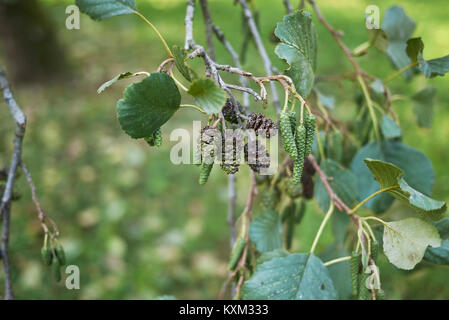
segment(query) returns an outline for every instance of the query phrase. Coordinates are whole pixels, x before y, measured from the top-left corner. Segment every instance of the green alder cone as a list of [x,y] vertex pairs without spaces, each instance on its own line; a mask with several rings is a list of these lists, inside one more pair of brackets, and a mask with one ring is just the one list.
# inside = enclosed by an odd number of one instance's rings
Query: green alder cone
[[280,117],[280,129],[282,142],[285,150],[290,157],[294,160],[298,158],[298,154],[295,140],[293,132],[291,126],[289,114],[286,112],[281,112]]
[[361,261],[361,254],[356,251],[353,251],[351,256],[350,263],[350,270],[351,282],[352,294],[354,297],[358,297],[359,281],[359,272]]
[[59,244],[58,243],[55,247],[55,254],[58,261],[60,265],[65,265],[66,263],[65,251],[64,251],[63,247]]
[[228,268],[231,272],[232,271],[236,268],[237,264],[241,257],[243,253],[245,246],[246,242],[245,239],[241,238],[239,238],[236,242],[232,251],[228,266]]
[[208,179],[213,166],[213,162],[212,164],[202,163],[200,172],[199,183],[200,185],[204,185],[207,181]]
[[266,210],[275,210],[275,209],[280,197],[279,192],[280,191],[276,188],[273,189],[269,188],[269,189],[265,191],[262,195],[261,204],[262,204],[262,208]]
[[43,261],[45,265],[51,265],[53,260],[53,254],[51,249],[47,247],[42,247],[41,250],[41,256]]
[[314,115],[312,114],[308,114],[305,118],[304,124],[306,129],[306,138],[305,153],[305,157],[306,157],[311,154],[314,140],[316,125],[316,119]]
[[51,270],[53,276],[56,282],[60,282],[61,280],[61,266],[58,260],[56,259],[52,265]]

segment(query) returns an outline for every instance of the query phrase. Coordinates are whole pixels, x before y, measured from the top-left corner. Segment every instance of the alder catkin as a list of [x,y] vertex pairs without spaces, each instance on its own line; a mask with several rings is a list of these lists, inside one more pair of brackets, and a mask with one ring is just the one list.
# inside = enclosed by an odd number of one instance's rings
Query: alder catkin
[[233,249],[232,250],[228,266],[229,271],[233,271],[236,267],[243,253],[245,247],[246,241],[242,238],[238,238],[236,242]]
[[300,125],[296,127],[296,132],[295,141],[297,149],[298,155],[297,159],[295,160],[294,161],[293,172],[293,176],[292,180],[295,185],[299,184],[301,180],[302,175],[304,166],[304,159],[306,152],[306,128],[302,125]]
[[200,185],[204,185],[207,181],[208,179],[214,163],[208,164],[204,162],[203,162],[200,169],[199,183]]
[[60,282],[61,280],[61,267],[59,262],[56,258],[55,261],[53,263],[51,268],[52,274],[56,282]]
[[361,261],[361,255],[358,251],[353,251],[351,255],[350,264],[351,285],[352,290],[352,294],[354,297],[358,297],[359,281],[359,273]]
[[294,136],[293,132],[291,125],[289,114],[286,112],[281,112],[280,117],[280,129],[282,141],[285,150],[290,157],[294,160],[298,158],[298,153]]
[[314,115],[313,114],[309,114],[305,117],[304,126],[305,124],[306,134],[305,154],[305,158],[306,157],[311,154],[314,140],[316,125],[316,119]]
[[58,261],[60,265],[65,265],[66,263],[66,259],[64,250],[62,246],[58,243],[55,247],[55,254]]
[[49,247],[45,246],[41,248],[41,256],[43,261],[45,265],[51,265],[53,260],[53,255],[52,251]]
[[292,180],[293,179],[285,179],[284,182],[284,188],[286,195],[293,199],[300,197],[302,193],[302,185],[300,184],[294,184]]

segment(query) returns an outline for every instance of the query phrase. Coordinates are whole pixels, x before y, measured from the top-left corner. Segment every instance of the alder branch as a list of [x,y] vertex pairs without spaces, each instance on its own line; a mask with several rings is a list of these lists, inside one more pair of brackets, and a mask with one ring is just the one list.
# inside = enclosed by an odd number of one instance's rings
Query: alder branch
[[207,0],[199,0],[201,7],[205,26],[206,38],[208,55],[212,58],[210,59],[216,60],[215,49],[214,47],[213,36],[214,35],[212,19]]
[[289,0],[283,0],[284,5],[286,9],[287,14],[288,14],[292,13],[292,9],[293,10]]
[[[254,39],[260,55],[263,61],[267,76],[272,76],[272,64],[270,60],[262,40],[258,29],[253,17],[252,13],[248,5],[246,0],[239,0],[243,10],[244,15],[246,19],[251,32]],[[270,82],[271,88],[273,103],[278,114],[280,112],[279,101],[278,95],[275,86],[273,82]]]
[[22,160],[22,147],[26,126],[26,117],[14,98],[2,67],[0,67],[0,89],[3,93],[3,97],[10,110],[12,116],[16,125],[15,134],[13,141],[14,147],[10,165],[7,176],[6,186],[1,199],[0,212],[3,222],[1,240],[1,256],[3,260],[5,275],[5,299],[14,299],[14,292],[12,286],[10,266],[8,250],[10,231],[11,202],[13,195],[13,190],[17,174],[18,167],[21,166],[26,176],[31,189],[33,200],[39,214],[38,216],[45,233],[48,234],[48,228],[43,220],[48,219],[52,225],[55,235],[59,235],[59,231],[54,221],[47,216],[43,211],[36,197],[36,189],[31,179],[30,173]]

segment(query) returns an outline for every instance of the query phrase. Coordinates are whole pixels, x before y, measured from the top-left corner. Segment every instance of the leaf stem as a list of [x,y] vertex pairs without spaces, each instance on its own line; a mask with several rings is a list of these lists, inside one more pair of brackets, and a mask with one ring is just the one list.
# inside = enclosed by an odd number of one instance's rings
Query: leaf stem
[[341,262],[347,261],[351,259],[351,256],[344,256],[346,257],[342,257],[331,260],[324,263],[324,266],[327,266]]
[[139,12],[138,11],[134,11],[134,13],[138,16],[147,24],[153,29],[163,44],[168,54],[172,59],[173,55],[165,40],[157,28],[144,16]]
[[324,218],[316,235],[314,241],[310,250],[310,252],[312,255],[317,245],[319,239],[322,233],[327,222],[331,216],[334,210],[334,204],[332,200],[330,202],[330,206]]
[[417,65],[418,65],[418,61],[415,61],[391,74],[384,79],[383,82],[384,83],[388,82],[400,75],[404,72],[413,67]]
[[170,75],[175,82],[179,87],[186,92],[189,90],[174,76],[173,72],[170,72]]
[[207,114],[203,109],[195,105],[187,104],[182,104],[181,103],[180,108],[191,108],[201,112],[201,113],[206,114]]
[[377,191],[369,196],[363,200],[352,209],[351,210],[348,214],[350,215],[353,214],[368,201],[377,195],[381,193],[389,191],[398,188],[398,186],[393,186],[385,188],[384,188]]

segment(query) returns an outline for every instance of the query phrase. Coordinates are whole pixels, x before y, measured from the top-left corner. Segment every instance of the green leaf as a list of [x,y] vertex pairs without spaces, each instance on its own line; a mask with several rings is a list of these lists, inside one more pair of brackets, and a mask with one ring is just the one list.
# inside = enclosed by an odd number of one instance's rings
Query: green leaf
[[282,247],[282,238],[281,240],[282,226],[281,219],[277,213],[271,210],[267,210],[257,216],[251,223],[249,232],[251,241],[255,244],[258,251],[263,252],[271,251]]
[[383,136],[387,139],[392,139],[401,137],[402,131],[401,133],[401,129],[392,118],[385,114],[384,113],[381,125],[381,129]]
[[[350,275],[350,261],[344,261],[338,263],[332,264],[327,267],[331,278],[332,279],[340,299],[350,299],[352,294]],[[327,261],[351,255],[345,247],[343,243],[335,244],[336,243],[328,245],[324,252],[319,256],[323,261]],[[345,212],[344,214],[348,216]]]
[[187,64],[185,60],[187,56],[187,51],[182,48],[176,45],[172,47],[172,52],[174,57],[174,61],[175,65],[180,73],[181,73],[186,80],[191,81],[192,81],[191,75],[190,72],[190,68]]
[[[358,184],[359,202],[378,190],[378,184],[374,179],[370,171],[363,161],[366,158],[376,159],[389,162],[401,168],[404,172],[404,178],[409,184],[413,188],[429,196],[432,192],[432,188],[434,180],[434,172],[430,160],[420,151],[405,145],[400,142],[388,140],[380,143],[374,142],[368,144],[361,149],[353,159],[350,168],[357,178]],[[385,212],[393,202],[394,198],[387,194],[380,194],[366,203],[365,206],[377,213]]]
[[117,104],[117,114],[119,122],[123,130],[134,139],[149,137],[165,123],[167,122],[178,109],[181,101],[181,97],[178,89],[172,78],[168,75],[164,73],[152,73],[151,75],[140,82],[133,84],[126,89],[124,94],[124,98],[120,99]]
[[305,97],[309,95],[314,83],[314,72],[316,68],[317,48],[317,34],[309,13],[305,11],[301,10],[283,17],[283,22],[278,23],[274,33],[281,41],[276,48],[275,52],[280,58],[285,60],[289,64],[290,68],[284,73],[292,79],[299,94]]
[[428,247],[426,251],[424,256],[424,260],[430,262],[441,265],[449,265],[449,218],[446,218],[439,221],[433,223],[437,229],[439,233],[442,240],[441,246],[437,248]]
[[325,107],[329,109],[334,109],[335,107],[335,98],[334,96],[326,95],[322,93],[317,89],[315,88],[314,90],[320,103]]
[[222,108],[226,101],[226,92],[222,89],[217,86],[213,80],[209,79],[199,79],[194,81],[193,81],[188,91],[188,93],[194,97],[195,104],[201,107],[205,112],[209,114],[218,113]]
[[415,38],[407,40],[407,54],[410,58],[412,62],[418,62],[419,66],[419,70],[422,71],[427,78],[431,78],[437,76],[444,76],[449,70],[449,55],[443,57],[430,60],[425,60],[423,57],[424,44],[420,38]]
[[[407,43],[406,42],[412,35],[415,28],[415,22],[406,15],[402,7],[398,6],[393,6],[387,10],[383,21],[382,28],[386,33],[388,40],[388,45],[386,53],[396,68],[399,69],[409,65],[411,62],[406,52]],[[413,70],[407,70],[401,74],[408,80],[413,74]]]
[[81,12],[89,15],[92,19],[97,20],[103,20],[103,19],[119,15],[135,13],[136,12],[136,8],[134,0],[76,0],[76,4],[79,8]]
[[[357,196],[358,192],[357,187],[357,177],[350,170],[343,167],[338,163],[330,159],[327,159],[320,164],[322,170],[330,180],[329,183],[333,190],[346,205],[351,206],[357,202]],[[314,194],[320,208],[325,212],[329,209],[330,201],[329,195],[320,179],[315,179]]]
[[379,160],[365,159],[366,164],[376,180],[379,184],[381,189],[388,189],[388,193],[397,199],[405,202],[425,218],[437,219],[446,209],[446,204],[442,201],[438,201],[433,199],[410,187],[403,177],[404,172],[399,168],[391,163],[385,162]]
[[441,246],[441,240],[437,229],[432,225],[418,218],[408,218],[403,220],[386,223],[384,228],[383,243],[384,252],[390,262],[397,267],[401,269],[410,270],[414,268],[416,264],[422,260],[428,246],[437,247]]
[[388,47],[388,38],[384,30],[380,29],[368,29],[368,35],[370,39],[370,44],[372,45],[382,52],[386,52],[386,51]]
[[433,118],[433,104],[436,91],[435,87],[431,86],[428,86],[411,97],[413,104],[413,110],[417,118],[417,122],[420,127],[429,128],[432,126]]
[[282,249],[274,249],[276,250],[269,251],[262,253],[258,259],[257,260],[257,265],[259,265],[275,258],[283,257],[287,257],[289,254],[288,252]]
[[119,74],[110,80],[104,83],[98,88],[97,93],[99,94],[103,92],[104,90],[112,85],[116,82],[120,80],[132,77],[143,75],[147,75],[147,73],[145,72],[138,72],[134,73],[128,72],[124,72]]
[[251,278],[244,283],[242,290],[242,297],[246,300],[301,300],[318,299],[322,300],[333,299],[338,299],[338,295],[335,289],[331,278],[327,269],[319,258],[311,254],[291,254],[286,257],[282,257],[274,258],[257,266]]

